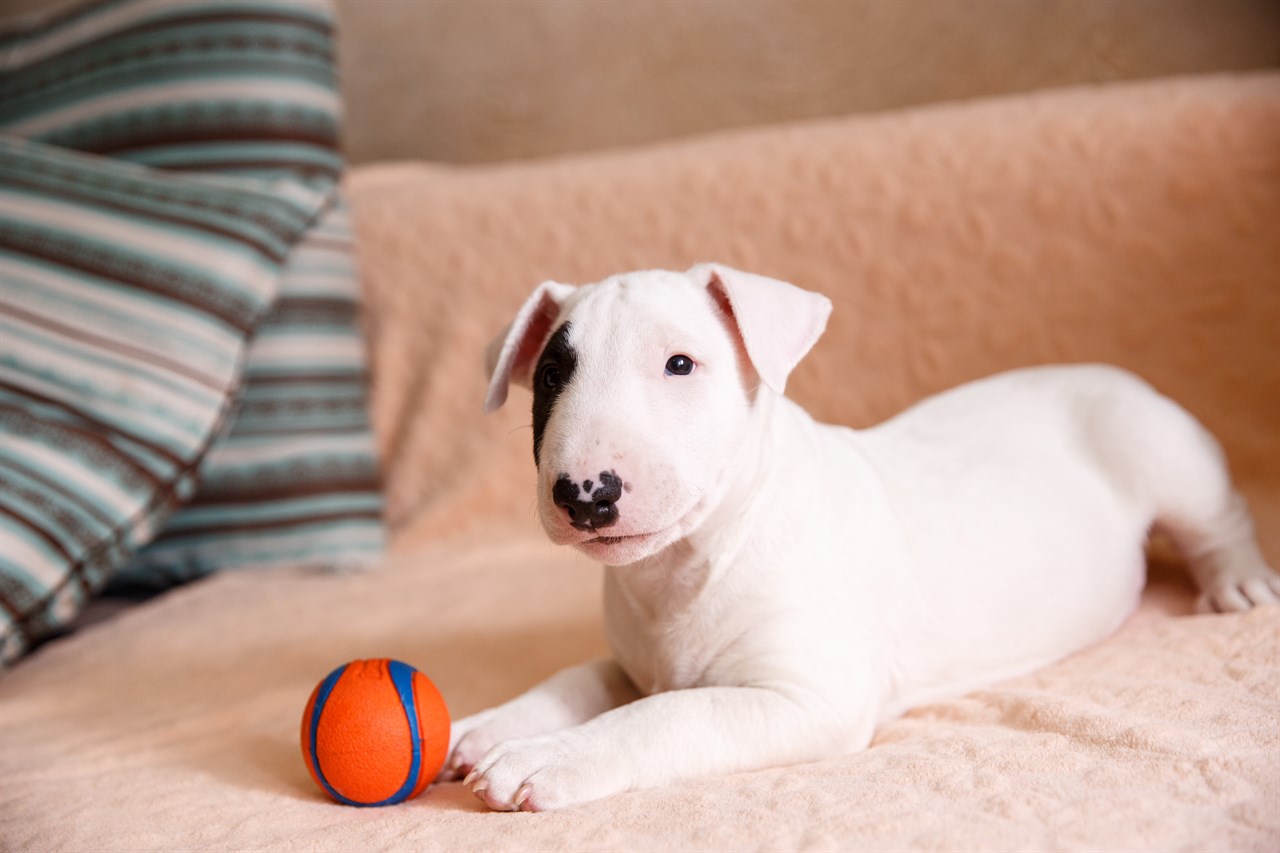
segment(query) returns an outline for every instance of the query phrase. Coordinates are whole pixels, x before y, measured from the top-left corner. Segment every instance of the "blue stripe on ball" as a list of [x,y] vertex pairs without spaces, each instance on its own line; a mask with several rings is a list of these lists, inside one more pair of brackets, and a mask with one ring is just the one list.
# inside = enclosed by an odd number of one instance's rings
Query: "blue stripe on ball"
[[396,688],[409,725],[412,752],[411,765],[404,785],[395,793],[385,800],[371,805],[383,805],[401,802],[411,794],[418,780],[422,762],[421,739],[418,723],[413,685],[414,668],[399,661],[391,660],[388,664],[389,673]]
[[349,664],[344,664],[330,673],[321,684],[312,712],[310,723],[309,743],[311,760],[314,763],[317,777],[331,797],[344,804],[359,806],[364,804],[348,799],[335,790],[325,777],[317,750],[317,736],[318,728],[324,706],[334,687]]

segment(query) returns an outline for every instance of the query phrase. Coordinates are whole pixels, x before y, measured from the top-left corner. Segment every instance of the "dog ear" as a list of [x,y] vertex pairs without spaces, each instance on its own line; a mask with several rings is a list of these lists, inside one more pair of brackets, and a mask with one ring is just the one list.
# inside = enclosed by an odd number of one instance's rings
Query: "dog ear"
[[735,323],[751,362],[764,384],[777,393],[782,394],[789,374],[814,345],[825,329],[833,305],[828,298],[781,281],[713,264],[702,264],[691,269],[688,274],[697,280],[705,281],[712,295]]
[[533,365],[547,340],[564,301],[577,289],[573,286],[549,281],[541,284],[525,302],[508,328],[489,344],[485,352],[485,366],[490,382],[484,405],[484,412],[490,413],[501,407],[507,398],[509,384],[513,382],[524,387],[530,387]]

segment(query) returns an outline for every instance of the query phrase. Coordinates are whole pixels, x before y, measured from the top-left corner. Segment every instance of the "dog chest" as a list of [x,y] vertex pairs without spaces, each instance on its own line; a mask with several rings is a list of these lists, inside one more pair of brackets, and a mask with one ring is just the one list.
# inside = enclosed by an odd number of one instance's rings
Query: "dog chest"
[[[746,595],[717,584],[681,584],[669,576],[639,577],[635,566],[606,572],[604,611],[606,632],[616,658],[640,690],[646,694],[711,685],[726,686],[751,681],[751,649],[773,619],[767,606],[768,596]],[[632,573],[623,579],[618,572]]]

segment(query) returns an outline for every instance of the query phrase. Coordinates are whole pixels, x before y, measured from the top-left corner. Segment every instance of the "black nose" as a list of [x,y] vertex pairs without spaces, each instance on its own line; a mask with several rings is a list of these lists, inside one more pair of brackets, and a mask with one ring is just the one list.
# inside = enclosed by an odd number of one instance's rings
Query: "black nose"
[[600,473],[597,487],[593,489],[593,481],[585,480],[580,486],[566,474],[561,474],[553,488],[554,504],[564,510],[574,528],[584,530],[597,529],[607,527],[615,523],[620,515],[616,504],[622,493],[622,480],[612,471]]

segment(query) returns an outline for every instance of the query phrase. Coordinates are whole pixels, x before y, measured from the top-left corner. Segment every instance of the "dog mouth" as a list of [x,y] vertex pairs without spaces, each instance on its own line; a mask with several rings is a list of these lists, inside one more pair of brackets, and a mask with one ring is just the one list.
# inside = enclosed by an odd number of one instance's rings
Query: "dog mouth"
[[578,549],[589,556],[610,565],[618,565],[630,563],[660,549],[665,545],[664,539],[669,538],[667,529],[655,532],[621,535],[599,535],[572,543]]
[[611,545],[618,544],[623,542],[640,540],[655,535],[652,533],[645,533],[641,534],[636,534],[612,536],[599,536],[584,540],[581,544],[592,545],[592,544]]

